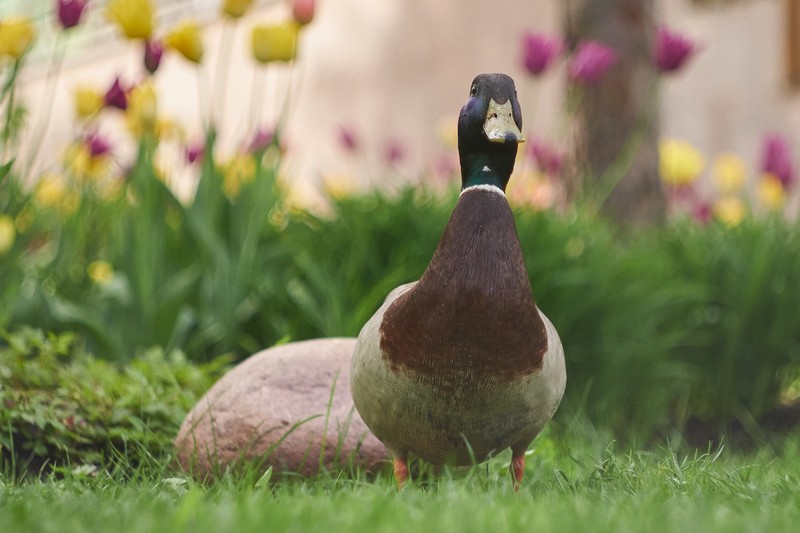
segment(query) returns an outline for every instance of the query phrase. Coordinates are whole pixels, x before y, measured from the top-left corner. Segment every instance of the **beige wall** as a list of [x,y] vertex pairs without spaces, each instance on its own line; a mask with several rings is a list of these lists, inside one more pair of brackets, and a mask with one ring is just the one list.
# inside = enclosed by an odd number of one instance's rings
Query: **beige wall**
[[[528,124],[526,130],[553,137],[561,118],[561,70],[535,83],[524,76],[519,67],[519,40],[525,29],[559,34],[559,9],[557,0],[486,2],[482,0],[319,0],[318,16],[303,34],[301,57],[293,78],[303,88],[296,94],[287,141],[291,155],[286,173],[298,182],[317,184],[324,175],[350,174],[367,183],[382,183],[391,177],[414,178],[444,148],[438,136],[442,120],[454,122],[473,75],[487,71],[507,71],[517,79]],[[662,85],[663,134],[691,139],[709,157],[722,150],[735,150],[755,166],[763,132],[780,131],[800,140],[800,110],[796,94],[787,92],[782,82],[783,2],[776,0],[736,1],[728,8],[697,8],[687,0],[660,0],[663,21],[702,43],[704,48],[686,70]],[[249,55],[249,28],[257,21],[281,14],[284,6],[251,14],[237,28],[230,63],[222,151],[231,151],[249,122],[271,122],[283,97],[274,90],[286,91],[287,69],[271,69],[263,86],[260,117],[251,120],[250,106],[254,67]],[[84,61],[80,56],[68,62],[56,93],[54,117],[40,159],[40,168],[51,164],[66,140],[77,133],[72,118],[72,90],[80,82],[108,84],[116,73],[135,74],[139,64],[139,51],[114,38]],[[178,57],[168,56],[156,78],[163,112],[187,124],[193,137],[200,136],[197,75],[213,84],[222,25],[213,22],[205,31],[206,57],[200,71]],[[348,124],[363,136],[363,157],[347,157],[337,142],[338,125]],[[388,171],[382,161],[383,147],[392,138],[408,146],[408,159],[394,172]],[[43,84],[42,77],[31,72],[23,89],[35,122]],[[124,145],[126,135],[113,118],[102,129]]]

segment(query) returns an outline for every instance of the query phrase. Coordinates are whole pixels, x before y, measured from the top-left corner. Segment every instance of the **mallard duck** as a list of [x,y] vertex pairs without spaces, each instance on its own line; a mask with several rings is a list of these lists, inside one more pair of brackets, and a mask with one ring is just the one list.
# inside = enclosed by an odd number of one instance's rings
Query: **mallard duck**
[[461,194],[430,263],[419,280],[394,289],[359,333],[352,362],[351,385],[354,405],[369,428],[394,456],[394,472],[399,489],[407,481],[409,453],[433,464],[468,465],[481,462],[509,447],[512,451],[511,470],[515,491],[523,478],[526,449],[556,411],[565,389],[566,377],[563,348],[555,328],[535,304],[514,221],[505,192],[515,161],[518,143],[523,142],[521,112],[513,80],[505,74],[481,74],[472,82],[468,101],[461,110],[458,122],[458,145],[462,178]]

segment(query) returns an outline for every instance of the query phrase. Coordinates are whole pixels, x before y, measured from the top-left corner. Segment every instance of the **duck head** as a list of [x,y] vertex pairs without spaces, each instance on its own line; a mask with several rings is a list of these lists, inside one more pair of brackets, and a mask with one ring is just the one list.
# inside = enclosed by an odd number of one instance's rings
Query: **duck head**
[[525,141],[521,132],[522,124],[522,115],[513,79],[505,74],[479,74],[471,84],[469,99],[460,112],[458,124],[458,145],[462,176],[462,189],[475,185],[494,185],[504,191],[513,170],[518,144]]

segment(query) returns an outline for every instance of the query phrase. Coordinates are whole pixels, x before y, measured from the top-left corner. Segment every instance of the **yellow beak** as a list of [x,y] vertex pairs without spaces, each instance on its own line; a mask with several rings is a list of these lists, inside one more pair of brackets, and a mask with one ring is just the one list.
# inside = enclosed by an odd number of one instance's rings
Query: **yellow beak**
[[514,121],[511,100],[507,100],[504,104],[500,105],[493,99],[491,99],[484,124],[484,131],[489,141],[501,143],[508,142],[515,142],[520,143],[525,142],[524,137]]

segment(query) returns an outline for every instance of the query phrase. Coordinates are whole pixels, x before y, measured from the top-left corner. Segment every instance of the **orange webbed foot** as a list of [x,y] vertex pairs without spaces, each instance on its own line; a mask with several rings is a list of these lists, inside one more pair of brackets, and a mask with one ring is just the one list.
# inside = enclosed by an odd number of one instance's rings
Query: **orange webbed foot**
[[394,458],[394,474],[397,485],[398,491],[402,489],[407,481],[409,476],[407,460],[404,458]]
[[524,453],[519,455],[513,455],[511,460],[510,471],[512,475],[513,481],[513,487],[515,492],[518,492],[522,481],[525,468],[525,457]]

